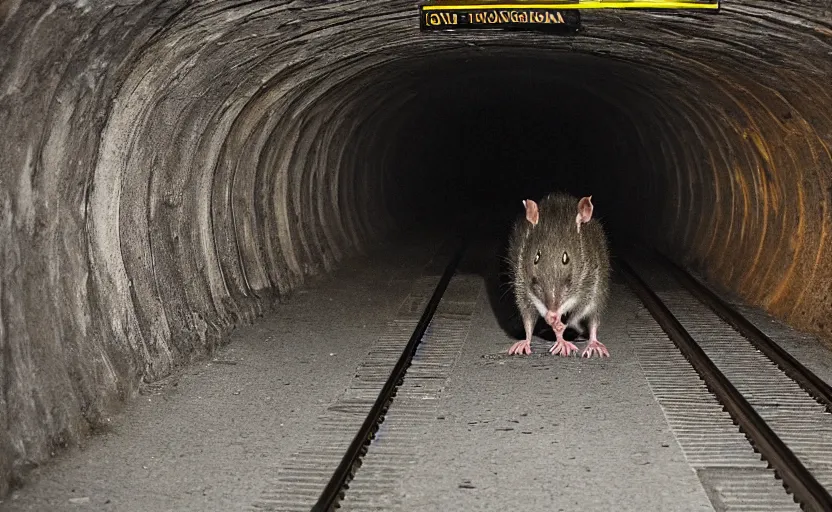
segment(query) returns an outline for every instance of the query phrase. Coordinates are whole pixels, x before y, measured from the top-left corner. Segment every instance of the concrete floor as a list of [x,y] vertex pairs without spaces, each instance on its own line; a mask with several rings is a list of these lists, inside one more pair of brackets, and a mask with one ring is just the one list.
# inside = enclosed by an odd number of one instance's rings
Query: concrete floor
[[[344,389],[425,268],[437,244],[420,237],[408,245],[376,251],[369,258],[353,261],[278,307],[274,315],[233,333],[232,342],[210,361],[194,365],[157,385],[154,392],[131,403],[124,412],[112,418],[109,431],[89,439],[86,447],[58,457],[53,464],[35,471],[27,485],[0,504],[0,510],[19,511],[106,510],[131,511],[246,510],[270,484],[271,478],[317,426],[316,420]],[[607,510],[704,511],[713,509],[699,478],[689,465],[649,387],[638,361],[637,341],[626,334],[637,305],[623,285],[614,284],[612,305],[598,334],[613,356],[603,360],[565,359],[548,354],[549,342],[536,337],[531,357],[508,357],[504,353],[515,339],[505,328],[511,324],[493,293],[489,251],[480,246],[463,262],[461,271],[482,285],[458,350],[436,400],[430,400],[431,416],[412,437],[412,458],[397,474],[387,501],[390,510]],[[810,355],[826,379],[832,358],[828,350],[814,347],[794,355]],[[371,453],[356,479],[372,474]]]
[[[628,336],[627,323],[634,318],[638,304],[623,285],[615,283],[611,303],[615,305],[605,317],[598,336],[612,354],[609,359],[560,358],[549,354],[550,341],[534,337],[531,356],[507,356],[505,352],[515,340],[511,329],[518,328],[511,312],[501,307],[498,287],[486,285],[471,319],[470,330],[453,369],[425,426],[387,440],[384,426],[378,435],[380,450],[407,455],[407,463],[398,467],[370,451],[351,488],[361,493],[368,483],[363,480],[395,472],[397,484],[372,501],[383,510],[420,511],[458,510],[591,511],[618,510],[701,511],[714,510],[696,474],[688,463],[647,383],[636,356],[635,341]],[[390,433],[407,429],[413,413],[399,420],[396,400],[387,414]],[[462,265],[477,274],[490,267],[481,257],[490,251],[476,250]],[[345,511],[368,509],[357,500],[346,500]],[[424,350],[432,350],[428,339]]]
[[273,470],[301,444],[323,410],[346,386],[355,370],[430,259],[435,243],[418,239],[410,245],[375,252],[370,258],[348,262],[332,276],[316,283],[278,307],[274,315],[233,333],[231,343],[217,354],[212,362],[198,363],[163,382],[152,395],[140,397],[112,419],[109,431],[90,439],[85,449],[60,456],[50,465],[32,473],[29,484],[0,503],[0,510],[19,511],[109,510],[120,511],[217,511],[240,510],[255,500]]
[[[600,336],[612,355],[605,360],[554,357],[547,351],[551,343],[536,340],[531,357],[502,356],[513,341],[498,327],[491,308],[484,303],[475,316],[473,328],[436,413],[442,419],[413,442],[420,445],[418,461],[400,482],[402,501],[397,510],[494,510],[519,506],[525,511],[588,510],[698,511],[713,510],[695,472],[689,467],[640,369],[631,339],[626,336],[626,322],[633,312],[620,307],[608,315]],[[612,296],[620,301],[622,292],[619,288]]]

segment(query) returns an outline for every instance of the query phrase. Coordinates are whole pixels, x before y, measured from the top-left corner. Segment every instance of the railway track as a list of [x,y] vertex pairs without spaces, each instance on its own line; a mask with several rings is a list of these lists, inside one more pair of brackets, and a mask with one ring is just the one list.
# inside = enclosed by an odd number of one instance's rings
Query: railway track
[[[699,344],[659,297],[626,261],[621,260],[619,267],[628,284],[691,365],[744,433],[752,445],[769,464],[804,510],[827,511],[832,510],[832,497],[829,492],[761,416],[737,388],[708,356]],[[749,341],[758,347],[763,345],[767,350],[759,349],[797,382],[818,393],[822,400],[830,395],[824,395],[824,382],[786,353],[735,311],[678,267],[674,267],[674,272],[688,289],[732,324],[740,327],[742,334],[750,333]]]
[[366,447],[370,443],[394,397],[397,388],[402,382],[419,344],[428,327],[464,253],[466,245],[463,241],[452,257],[438,283],[401,355],[386,381],[373,405],[338,466],[312,509],[315,512],[327,512],[333,509],[343,496],[344,487],[349,481],[360,464],[360,458],[366,451]]
[[694,278],[686,271],[664,255],[657,253],[657,258],[672,272],[674,276],[688,291],[709,308],[724,321],[730,325],[780,368],[785,373],[821,404],[825,407],[828,412],[832,413],[832,387],[804,366],[752,323],[730,306],[721,298]]
[[[753,448],[782,481],[784,489],[803,510],[832,511],[832,497],[828,491],[832,482],[832,388],[800,363],[724,301],[675,264],[659,256],[652,264],[660,267],[680,285],[682,292],[655,291],[643,276],[651,273],[638,271],[626,260],[618,260],[616,267],[630,288],[731,418]],[[427,330],[462,257],[465,247],[463,243],[448,263],[407,342],[355,435],[312,507],[315,512],[335,510],[349,489],[349,485],[392,403],[423,337]],[[719,449],[718,443],[708,449]]]

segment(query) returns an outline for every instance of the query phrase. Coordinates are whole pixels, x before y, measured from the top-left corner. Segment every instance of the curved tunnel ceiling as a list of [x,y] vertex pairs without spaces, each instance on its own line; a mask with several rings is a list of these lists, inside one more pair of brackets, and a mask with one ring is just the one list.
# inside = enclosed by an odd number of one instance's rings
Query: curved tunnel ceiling
[[216,346],[232,328],[268,310],[272,301],[410,220],[447,222],[457,214],[476,214],[482,206],[511,209],[519,199],[560,187],[595,195],[599,210],[619,237],[646,240],[705,273],[709,279],[801,328],[830,335],[829,201],[832,196],[832,22],[828,2],[724,2],[721,15],[584,12],[584,33],[570,37],[515,33],[420,34],[415,3],[402,1],[286,2],[88,1],[30,2],[1,0],[0,6],[0,242],[0,374],[4,374],[0,415],[9,426],[0,432],[0,494],[59,447],[74,443],[137,388]]

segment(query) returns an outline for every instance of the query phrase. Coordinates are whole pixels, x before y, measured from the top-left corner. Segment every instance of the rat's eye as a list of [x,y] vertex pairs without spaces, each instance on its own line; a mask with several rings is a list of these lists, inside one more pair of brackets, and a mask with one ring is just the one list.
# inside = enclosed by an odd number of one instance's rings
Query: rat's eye
[[540,258],[540,251],[538,251],[535,256],[533,263],[536,265],[538,262]]
[[564,252],[562,258],[562,263],[565,265],[569,263],[569,257],[567,252]]

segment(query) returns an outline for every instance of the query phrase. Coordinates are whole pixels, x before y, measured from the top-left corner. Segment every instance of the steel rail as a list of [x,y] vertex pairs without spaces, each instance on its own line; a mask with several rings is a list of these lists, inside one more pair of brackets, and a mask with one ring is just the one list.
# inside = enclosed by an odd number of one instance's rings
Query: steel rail
[[465,250],[468,241],[463,240],[445,270],[422,314],[408,342],[361,426],[313,508],[312,512],[328,512],[334,509],[343,497],[343,489],[350,479],[361,458],[366,452],[366,447],[384,419],[384,415],[411,362],[417,348],[426,330],[429,325]]
[[752,323],[728,304],[711,290],[696,279],[687,271],[663,254],[657,251],[658,258],[669,268],[683,286],[724,321],[730,325],[780,368],[785,374],[799,385],[832,414],[832,387],[798,361]]
[[617,264],[629,285],[676,346],[701,377],[709,389],[722,404],[755,448],[772,467],[803,508],[819,512],[832,510],[832,497],[828,492],[760,416],[742,395],[716,366],[676,318],[626,261],[619,259]]

